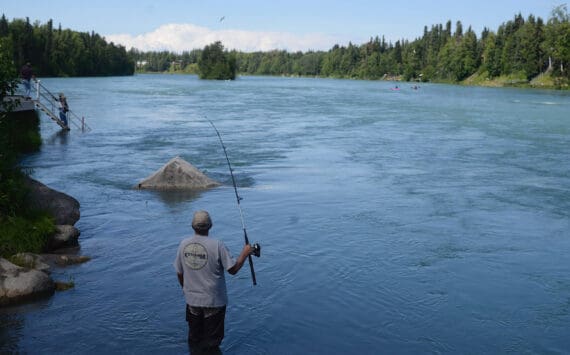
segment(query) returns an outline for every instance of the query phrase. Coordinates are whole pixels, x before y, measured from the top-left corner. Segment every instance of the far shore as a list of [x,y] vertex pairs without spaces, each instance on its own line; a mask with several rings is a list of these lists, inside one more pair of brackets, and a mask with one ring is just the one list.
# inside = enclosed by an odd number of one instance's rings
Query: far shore
[[[425,81],[418,80],[406,81],[401,75],[395,76],[386,76],[380,79],[364,79],[344,77],[329,77],[311,76],[289,75],[281,75],[277,76],[271,75],[238,74],[238,76],[277,77],[294,77],[299,78],[303,77],[310,78],[335,79],[342,79],[372,81],[403,82],[412,84],[433,83],[468,86],[473,86],[499,88],[524,88],[554,90],[570,90],[569,84],[565,83],[557,83],[557,79],[552,77],[546,73],[542,73],[531,80],[527,80],[523,78],[508,76],[504,76],[492,78],[488,78],[485,74],[474,74],[470,77],[460,82],[448,81],[443,80]],[[160,74],[183,75],[197,75],[199,73],[180,70],[157,72],[149,71],[136,71],[135,74]]]

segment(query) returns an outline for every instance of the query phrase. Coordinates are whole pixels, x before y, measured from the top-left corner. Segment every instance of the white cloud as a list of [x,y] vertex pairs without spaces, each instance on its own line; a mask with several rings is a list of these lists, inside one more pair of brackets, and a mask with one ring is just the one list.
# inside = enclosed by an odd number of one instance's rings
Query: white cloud
[[199,49],[216,41],[221,41],[225,48],[230,50],[234,49],[246,52],[259,51],[268,51],[276,49],[291,51],[327,50],[336,44],[345,44],[330,36],[316,33],[303,35],[299,35],[283,32],[258,32],[239,30],[215,30],[190,24],[165,24],[151,32],[136,36],[128,34],[117,34],[105,35],[106,40],[124,46],[128,49],[135,48],[145,51],[159,51],[164,50],[176,52],[188,51],[194,49]]

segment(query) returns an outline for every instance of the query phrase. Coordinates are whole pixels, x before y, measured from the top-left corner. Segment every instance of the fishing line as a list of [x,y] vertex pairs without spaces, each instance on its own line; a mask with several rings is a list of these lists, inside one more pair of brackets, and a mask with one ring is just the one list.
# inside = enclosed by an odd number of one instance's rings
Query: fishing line
[[[227,152],[225,145],[223,141],[220,133],[212,121],[208,117],[204,116],[204,117],[210,124],[215,131],[218,137],[220,143],[223,149],[227,164],[229,169],[234,190],[241,221],[242,227],[244,234],[245,244],[249,244],[249,241],[246,228],[242,210],[240,202],[242,199],[238,192],[236,181],[234,176],[233,171]],[[254,286],[257,284],[256,279],[253,263],[251,255],[248,255],[248,260],[250,268],[252,280]],[[256,243],[252,246],[254,250],[253,252],[255,256],[260,256],[260,245]]]

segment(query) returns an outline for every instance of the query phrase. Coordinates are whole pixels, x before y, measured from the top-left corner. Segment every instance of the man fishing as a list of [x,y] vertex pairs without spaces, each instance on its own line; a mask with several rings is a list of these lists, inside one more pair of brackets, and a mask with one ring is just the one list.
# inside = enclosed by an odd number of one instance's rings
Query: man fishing
[[189,325],[188,342],[192,351],[209,351],[218,349],[224,337],[224,324],[227,300],[227,294],[225,280],[225,270],[232,275],[237,274],[247,259],[256,250],[249,244],[245,244],[237,260],[232,257],[228,249],[223,242],[207,236],[213,224],[207,211],[196,211],[193,217],[192,226],[195,233],[192,237],[186,238],[180,243],[174,263],[180,285],[182,286],[186,302],[186,319]]

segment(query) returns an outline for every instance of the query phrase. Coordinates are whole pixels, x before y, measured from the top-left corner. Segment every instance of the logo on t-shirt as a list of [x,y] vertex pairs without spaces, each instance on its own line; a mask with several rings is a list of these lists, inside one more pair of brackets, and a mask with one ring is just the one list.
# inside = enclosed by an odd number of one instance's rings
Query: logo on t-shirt
[[206,250],[204,246],[200,244],[196,243],[192,243],[187,245],[184,249],[184,261],[186,265],[192,269],[197,270],[203,268],[206,264],[208,259],[208,255]]

